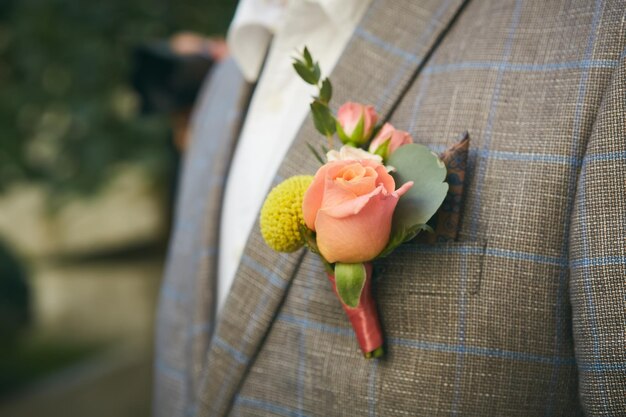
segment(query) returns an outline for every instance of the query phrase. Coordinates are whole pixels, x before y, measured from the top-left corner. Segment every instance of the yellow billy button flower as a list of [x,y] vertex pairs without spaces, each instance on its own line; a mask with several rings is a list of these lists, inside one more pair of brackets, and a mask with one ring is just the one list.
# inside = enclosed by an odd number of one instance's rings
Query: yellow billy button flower
[[293,252],[304,246],[304,238],[300,232],[300,227],[305,225],[302,208],[303,197],[314,177],[302,175],[289,178],[271,190],[266,199],[261,210],[260,227],[262,235],[266,243],[273,249],[280,252]]

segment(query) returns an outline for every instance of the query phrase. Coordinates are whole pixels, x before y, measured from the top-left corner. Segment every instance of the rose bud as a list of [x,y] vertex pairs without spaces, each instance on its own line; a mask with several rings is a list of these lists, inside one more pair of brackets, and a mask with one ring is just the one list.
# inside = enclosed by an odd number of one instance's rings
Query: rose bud
[[372,141],[369,148],[369,152],[379,155],[385,160],[399,148],[404,145],[413,143],[413,139],[409,133],[405,131],[395,129],[390,123],[385,123],[377,135]]
[[366,144],[370,138],[376,124],[378,117],[373,106],[368,106],[357,103],[347,102],[340,107],[337,114],[337,132],[340,139],[344,144],[349,144],[355,146],[360,146]]
[[302,207],[306,226],[317,233],[316,238],[319,251],[328,262],[356,263],[370,261],[380,254],[387,244],[390,236],[393,213],[400,197],[412,186],[414,182],[408,182],[396,190],[394,180],[382,164],[372,160],[342,160],[327,163],[318,170],[311,185],[305,193]]

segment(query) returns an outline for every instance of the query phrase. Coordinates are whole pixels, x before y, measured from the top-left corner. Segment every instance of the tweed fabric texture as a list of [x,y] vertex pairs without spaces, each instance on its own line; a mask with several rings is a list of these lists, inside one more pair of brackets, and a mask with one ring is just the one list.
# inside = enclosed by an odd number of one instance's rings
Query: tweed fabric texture
[[582,400],[589,415],[626,415],[626,201],[626,78],[626,64],[623,57],[603,100],[588,143],[579,177],[572,221],[569,264],[571,273],[570,290],[573,314],[574,334]]
[[[202,416],[444,416],[532,416],[625,415],[626,369],[624,319],[624,245],[625,201],[624,77],[626,53],[626,4],[622,1],[544,1],[540,0],[402,1],[375,1],[356,31],[332,77],[335,88],[335,105],[349,99],[374,104],[384,117],[438,153],[448,148],[464,130],[469,132],[471,143],[464,188],[464,203],[457,241],[436,245],[408,244],[376,265],[374,285],[387,345],[384,359],[364,361],[345,316],[328,283],[321,263],[310,253],[280,254],[270,251],[254,228],[231,292],[208,348],[198,392],[198,407],[190,413]],[[276,183],[292,175],[315,172],[316,164],[305,145],[320,140],[310,122],[306,122],[275,179]]]
[[[226,302],[207,356],[205,379],[199,393],[199,406],[198,415],[223,415],[231,409],[235,395],[248,369],[273,323],[304,255],[303,251],[293,254],[274,253],[263,241],[256,224],[245,249],[240,267]],[[350,98],[357,101],[373,103],[380,86],[389,84],[388,74],[398,72],[397,77],[387,91],[388,96],[378,101],[377,109],[384,115],[394,106],[398,96],[410,82],[415,63],[403,63],[403,71],[393,71],[399,62],[393,52],[370,54],[370,45],[366,40],[353,47],[348,47],[337,65],[349,71],[336,71],[333,76],[335,104],[340,104]],[[460,1],[442,3],[431,1],[421,5],[411,5],[413,18],[417,18],[419,31],[419,43],[410,49],[420,56],[425,56],[460,6]],[[305,143],[320,140],[309,120],[303,127],[278,172],[276,182],[298,173],[315,172],[319,165],[310,155]],[[415,34],[414,20],[406,20],[388,34],[392,41],[403,47],[410,47],[410,41]],[[384,14],[390,11],[385,7],[370,9],[367,15]],[[370,56],[374,61],[371,65],[365,66],[359,65]],[[364,71],[356,71],[360,66]]]
[[251,87],[244,81],[234,61],[229,59],[216,66],[211,76],[203,87],[192,121],[191,142],[186,154],[175,215],[176,219],[171,240],[160,297],[157,321],[154,411],[155,416],[183,416],[194,407],[198,381],[212,330],[214,318],[217,247],[222,194],[230,159],[238,135],[243,109]]

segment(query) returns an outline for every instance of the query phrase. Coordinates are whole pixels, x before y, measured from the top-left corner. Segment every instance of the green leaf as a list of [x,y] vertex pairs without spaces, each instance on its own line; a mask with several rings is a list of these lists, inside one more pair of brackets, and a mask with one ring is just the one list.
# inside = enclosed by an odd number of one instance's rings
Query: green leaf
[[390,141],[391,143],[391,138],[390,138],[377,147],[374,153],[374,154],[378,155],[382,157],[384,162],[388,157],[389,149]]
[[309,248],[311,251],[319,256],[325,268],[326,272],[330,274],[334,274],[334,269],[333,265],[328,262],[320,253],[316,240],[316,233],[301,223],[299,226],[299,230],[305,241],[305,246]]
[[314,124],[316,128],[322,135],[327,136],[331,135],[335,133],[336,122],[335,119],[327,105],[315,99],[310,105],[312,113]]
[[433,232],[432,228],[426,224],[419,224],[407,228],[403,228],[399,230],[392,231],[391,236],[385,248],[376,258],[383,258],[387,256],[393,252],[397,247],[403,243],[411,240],[421,231],[426,231]]
[[350,136],[344,131],[338,120],[336,123],[336,129],[339,137],[342,142],[347,145],[358,147],[364,144],[364,142],[362,139],[364,127],[364,116],[362,115],[354,130]]
[[309,69],[309,68],[306,63],[306,62],[301,59],[297,57],[292,57],[293,61],[292,65],[293,64],[298,64],[298,65],[306,68]]
[[444,182],[447,171],[442,161],[431,151],[426,146],[415,144],[409,144],[399,148],[389,157],[387,164],[392,166],[397,170],[392,174],[398,186],[412,180],[415,184],[401,197],[393,216],[393,233],[398,233],[404,230],[408,231],[411,227],[424,224],[433,216],[442,203],[447,193],[448,184]]
[[299,228],[300,233],[303,237],[306,245],[314,254],[319,254],[319,250],[316,241],[316,233],[308,228],[306,225],[300,223]]
[[308,148],[312,153],[318,162],[320,162],[320,164],[324,165],[325,163],[324,161],[318,152],[310,143],[306,143],[306,144]]
[[320,78],[321,74],[321,70],[319,66],[319,63],[316,62],[313,66],[312,73],[315,79],[315,84],[319,83]]
[[298,75],[308,84],[317,85],[319,80],[319,76],[316,77],[312,69],[308,68],[304,62],[298,60],[293,61],[293,66]]
[[311,55],[310,52],[306,46],[304,48],[303,55],[306,64],[309,68],[313,67],[313,60]]
[[322,85],[320,89],[320,93],[319,97],[320,101],[321,101],[327,104],[330,102],[332,95],[332,86],[330,81],[329,78],[325,78],[322,82]]
[[351,264],[335,263],[335,279],[337,292],[343,303],[350,307],[355,308],[359,305],[360,296],[365,285],[366,275],[366,267],[361,263]]
[[359,145],[363,145],[368,138],[364,138],[363,136],[364,130],[364,122],[365,116],[363,115],[362,114],[351,136],[351,142],[356,143]]
[[336,131],[338,135],[341,142],[345,144],[350,142],[351,138],[347,136],[340,123],[337,119],[336,121]]

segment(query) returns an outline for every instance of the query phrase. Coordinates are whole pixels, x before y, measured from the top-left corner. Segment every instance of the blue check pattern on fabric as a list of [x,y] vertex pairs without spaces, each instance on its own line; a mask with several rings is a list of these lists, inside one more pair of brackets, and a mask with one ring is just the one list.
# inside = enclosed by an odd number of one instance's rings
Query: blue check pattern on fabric
[[[603,1],[596,2],[593,21],[589,31],[589,41],[584,60],[537,64],[510,62],[511,46],[523,1],[517,1],[511,23],[509,40],[507,40],[501,61],[474,61],[427,65],[422,71],[423,83],[427,84],[429,75],[472,70],[495,70],[498,76],[492,99],[492,109],[485,128],[482,149],[471,149],[471,157],[483,160],[495,159],[503,161],[514,161],[543,164],[563,165],[571,169],[569,208],[565,211],[571,213],[575,192],[576,171],[580,169],[587,160],[583,161],[579,137],[573,137],[570,155],[563,155],[502,151],[490,149],[489,135],[500,96],[498,88],[502,74],[509,72],[549,72],[576,70],[581,71],[579,92],[578,109],[582,105],[589,71],[595,69],[606,69],[613,70],[619,65],[620,59],[591,59],[599,17],[603,5]],[[408,346],[417,349],[458,353],[455,392],[451,415],[458,415],[457,405],[462,382],[463,355],[474,355],[511,360],[542,363],[554,366],[551,384],[551,391],[557,382],[560,367],[577,365],[574,356],[555,356],[551,357],[491,348],[465,345],[464,324],[464,303],[460,302],[458,338],[459,344],[432,343],[411,339],[392,338],[388,341],[390,345]],[[567,254],[569,235],[566,231],[563,240],[562,256],[547,256],[543,254],[513,251],[507,248],[488,247],[485,256],[512,259],[557,266],[561,268],[555,318],[557,327],[554,351],[559,351],[561,342],[559,335],[564,331],[559,328],[564,319],[561,315],[569,267],[577,268],[604,265],[608,262],[624,263],[625,258],[601,259],[580,259],[570,265]],[[348,337],[352,336],[352,329],[333,326],[290,315],[280,314],[277,319],[304,329],[313,330]],[[400,57],[409,63],[421,64],[420,58],[407,51],[387,43],[360,26],[355,32],[355,36]],[[479,184],[475,189],[474,210],[480,206],[480,186],[486,173],[486,163],[476,164],[478,168],[475,181]],[[607,369],[622,369],[624,364],[599,363],[578,365],[584,369],[600,373]],[[596,160],[626,160],[626,152],[614,152],[609,154],[591,156]],[[376,415],[376,389],[369,389],[370,405],[369,415]],[[554,414],[554,401],[547,401],[544,415],[549,416]],[[417,113],[423,92],[419,91],[414,102],[414,112]],[[470,236],[475,238],[478,223],[472,222]],[[441,152],[446,145],[431,145],[434,151]],[[370,375],[370,381],[376,381],[376,364]],[[390,85],[397,81],[399,76],[390,76]],[[389,87],[383,90],[382,102]],[[580,116],[577,111],[575,118],[578,124]]]
[[[462,415],[466,401],[469,365],[467,358],[478,357],[496,361],[510,361],[551,366],[550,382],[546,389],[549,396],[544,403],[543,416],[559,415],[562,399],[553,396],[565,375],[570,375],[573,368],[596,375],[602,410],[610,415],[612,402],[605,383],[612,374],[626,371],[626,363],[600,359],[603,353],[598,331],[597,312],[591,273],[599,268],[626,265],[626,256],[619,254],[599,255],[589,248],[589,231],[583,227],[580,231],[583,243],[582,256],[570,257],[570,218],[573,212],[581,219],[588,217],[585,196],[586,169],[593,164],[626,163],[626,150],[614,148],[592,153],[585,152],[585,139],[589,109],[589,96],[597,86],[597,74],[615,72],[623,63],[626,53],[623,48],[611,57],[597,54],[602,42],[598,37],[607,6],[604,1],[597,1],[591,9],[589,26],[582,28],[587,34],[586,47],[579,59],[565,58],[561,61],[520,61],[516,47],[520,34],[524,34],[524,11],[532,2],[518,0],[511,4],[507,29],[499,59],[457,59],[455,55],[428,60],[415,81],[418,87],[403,99],[407,118],[400,117],[407,125],[397,125],[414,133],[423,127],[417,123],[421,110],[428,111],[431,90],[442,77],[466,74],[470,72],[490,72],[494,75],[485,122],[470,150],[471,200],[465,210],[474,214],[466,219],[465,239],[480,239],[484,227],[482,218],[476,215],[482,209],[484,191],[494,163],[532,164],[564,169],[567,189],[562,227],[564,231],[560,248],[555,252],[513,247],[492,242],[484,250],[472,245],[461,245],[450,248],[420,248],[420,254],[453,255],[460,259],[459,301],[455,304],[457,321],[454,342],[391,336],[387,341],[390,348],[399,347],[424,352],[451,354],[456,356],[448,415]],[[473,343],[468,337],[472,320],[466,288],[467,284],[466,257],[481,256],[489,269],[499,261],[508,265],[527,264],[545,271],[556,268],[558,275],[555,286],[553,355],[536,354],[524,348],[517,350]],[[505,88],[510,76],[532,73],[573,74],[577,77],[578,91],[575,98],[571,145],[560,154],[551,150],[516,151],[494,147],[499,113],[510,92]],[[303,286],[297,311],[283,307],[275,319],[275,326],[297,331],[294,378],[294,401],[289,406],[268,397],[259,397],[246,385],[236,390],[232,410],[233,415],[268,414],[292,416],[319,415],[306,404],[310,391],[311,343],[318,336],[328,341],[326,334],[338,338],[349,345],[353,337],[352,329],[325,322],[313,313],[315,299],[312,281],[319,278],[309,270],[303,270]],[[383,39],[370,28],[370,22],[387,3],[377,0],[355,34],[351,43],[368,44],[372,51],[382,50],[405,61],[387,76],[388,85],[378,88],[377,107],[385,107],[411,71],[423,64],[424,56]],[[591,359],[572,356],[569,317],[564,315],[568,301],[567,287],[570,272],[581,273],[592,338]],[[250,353],[247,329],[238,345],[218,336],[213,336],[212,345],[232,358],[229,375],[239,369],[260,366],[258,357]],[[379,403],[386,400],[380,386],[386,379],[384,362],[373,362],[362,365],[367,369],[365,415],[381,415]],[[264,278],[269,286],[290,293],[289,283],[278,273],[280,265],[267,266],[250,257],[244,257],[242,264]],[[252,324],[272,307],[268,293],[261,294],[253,308]],[[185,379],[186,371],[157,362],[157,369],[173,378]],[[163,287],[164,296],[183,302],[187,299],[174,288]],[[425,26],[422,35],[415,38],[416,46],[422,43],[436,27],[435,23]],[[422,141],[438,153],[447,147],[446,143]],[[226,393],[231,382],[225,381],[217,398],[230,401]],[[433,22],[439,20],[443,11],[450,5],[448,0],[433,15]],[[211,323],[198,323],[195,328],[211,330]],[[214,407],[215,415],[225,408],[221,404]],[[409,246],[400,250],[410,254],[413,249]],[[189,406],[190,415],[194,415],[198,409]],[[284,178],[280,174],[274,183]],[[223,179],[216,186],[222,186]]]

